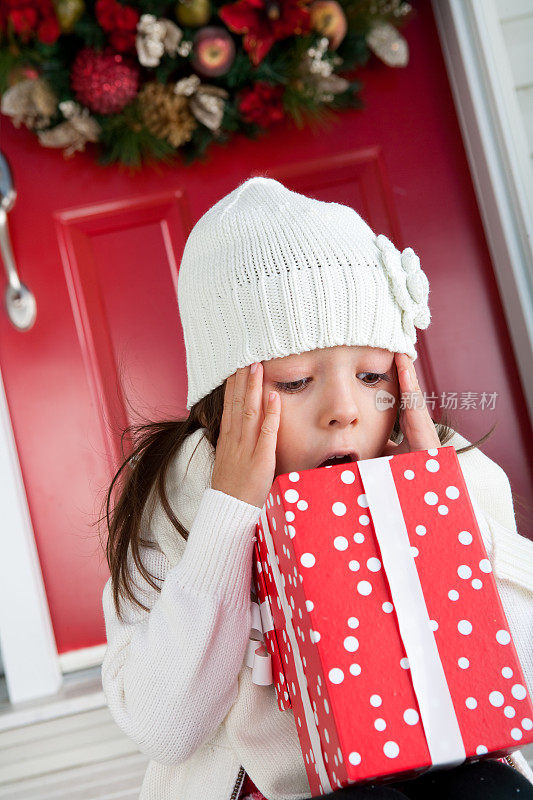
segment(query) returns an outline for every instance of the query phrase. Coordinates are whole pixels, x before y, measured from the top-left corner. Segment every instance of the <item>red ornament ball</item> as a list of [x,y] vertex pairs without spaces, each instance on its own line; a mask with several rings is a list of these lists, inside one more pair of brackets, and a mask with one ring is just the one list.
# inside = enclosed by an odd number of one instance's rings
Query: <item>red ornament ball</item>
[[128,62],[126,58],[120,54],[108,51],[98,52],[90,48],[83,48],[76,57],[73,63],[71,71],[71,85],[79,102],[94,112],[106,115],[120,112],[137,94],[139,85],[139,70],[137,66]]

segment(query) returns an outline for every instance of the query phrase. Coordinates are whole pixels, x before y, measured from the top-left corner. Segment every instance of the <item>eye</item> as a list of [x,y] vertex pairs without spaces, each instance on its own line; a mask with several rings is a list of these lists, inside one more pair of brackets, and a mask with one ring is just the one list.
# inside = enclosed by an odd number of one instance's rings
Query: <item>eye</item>
[[367,386],[374,386],[382,380],[390,381],[388,374],[383,374],[368,372],[366,373],[359,373],[359,375],[370,376],[376,379],[376,380],[366,383],[364,380],[363,383]]
[[[277,389],[291,393],[296,393],[303,390],[309,381],[309,378],[301,379],[300,380],[287,383],[276,382],[275,385]],[[296,388],[301,384],[305,384],[300,388]]]
[[[290,393],[297,393],[304,390],[310,381],[310,378],[306,378],[287,383],[279,382],[275,382],[276,389]],[[362,381],[365,386],[372,387],[376,386],[381,380],[390,381],[389,375],[385,374],[366,372],[358,374],[364,376],[370,376],[375,380],[369,381],[371,382]]]

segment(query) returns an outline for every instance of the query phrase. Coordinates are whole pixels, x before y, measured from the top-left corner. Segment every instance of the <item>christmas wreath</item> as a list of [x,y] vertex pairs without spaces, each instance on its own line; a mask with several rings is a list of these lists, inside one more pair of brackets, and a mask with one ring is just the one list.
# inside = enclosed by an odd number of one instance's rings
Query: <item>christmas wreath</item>
[[87,142],[97,143],[100,163],[120,162],[134,168],[153,160],[170,161],[179,152],[187,164],[203,155],[211,141],[227,142],[236,130],[254,138],[288,116],[298,126],[325,122],[339,109],[361,106],[358,83],[348,75],[367,61],[371,50],[389,66],[404,66],[408,59],[407,43],[399,31],[413,11],[409,3],[399,0],[181,0],[173,3],[144,0],[2,0],[0,7],[0,109],[18,128],[22,123],[35,132],[42,146],[60,148],[67,157],[85,148]]

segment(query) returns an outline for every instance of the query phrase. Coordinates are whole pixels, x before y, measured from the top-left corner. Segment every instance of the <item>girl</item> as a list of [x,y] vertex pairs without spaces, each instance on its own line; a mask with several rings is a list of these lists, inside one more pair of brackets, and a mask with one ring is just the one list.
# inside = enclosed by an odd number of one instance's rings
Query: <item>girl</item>
[[[449,427],[431,419],[419,388],[415,368],[416,329],[429,326],[428,281],[410,247],[400,253],[385,236],[377,236],[351,207],[308,198],[267,177],[249,178],[208,210],[193,228],[186,243],[178,277],[178,300],[186,350],[189,418],[139,426],[141,439],[115,475],[107,496],[109,578],[102,598],[108,644],[101,671],[106,700],[118,725],[151,758],[142,786],[140,800],[298,800],[311,797],[292,710],[279,712],[273,686],[254,685],[244,658],[251,626],[251,572],[255,527],[276,474],[314,468],[334,454],[349,454],[353,460],[454,444],[467,485],[487,521],[485,543],[529,688],[533,692],[533,543],[517,533],[510,486],[505,472],[476,447]],[[476,798],[533,797],[533,774],[517,750],[510,765],[494,759],[427,773],[413,780],[379,785],[351,785],[330,795],[348,800],[367,798]],[[515,721],[518,742],[531,720]],[[111,512],[111,497],[115,484],[121,487]]]

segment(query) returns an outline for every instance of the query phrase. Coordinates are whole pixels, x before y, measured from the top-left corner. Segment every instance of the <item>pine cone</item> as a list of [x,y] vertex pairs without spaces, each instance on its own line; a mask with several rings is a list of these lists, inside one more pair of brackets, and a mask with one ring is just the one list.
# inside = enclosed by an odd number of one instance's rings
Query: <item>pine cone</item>
[[168,140],[172,146],[177,148],[191,139],[193,131],[197,127],[197,123],[193,115],[190,111],[188,98],[182,95],[175,95],[172,86],[165,86],[157,82],[149,82],[144,85],[138,96],[139,105],[144,123],[150,132],[159,138]]

